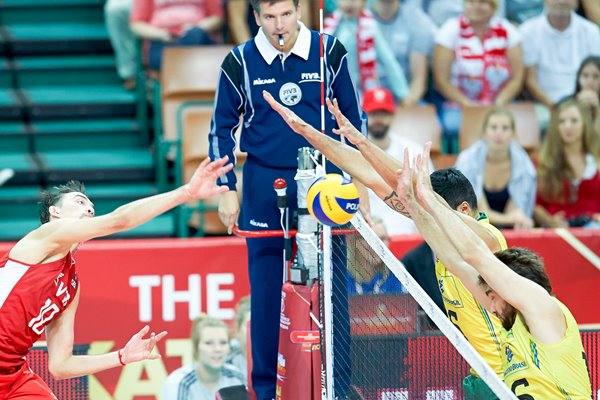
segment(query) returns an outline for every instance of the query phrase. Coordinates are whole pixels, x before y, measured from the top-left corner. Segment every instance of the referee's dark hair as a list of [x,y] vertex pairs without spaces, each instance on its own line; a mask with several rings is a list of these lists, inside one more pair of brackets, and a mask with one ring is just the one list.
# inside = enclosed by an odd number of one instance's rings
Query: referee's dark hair
[[466,201],[474,212],[477,210],[477,199],[472,185],[468,179],[458,170],[454,168],[447,168],[435,171],[431,173],[430,178],[433,190],[443,198],[449,205],[452,209],[456,209],[462,203]]
[[[252,7],[255,12],[260,13],[260,4],[263,3],[269,3],[269,5],[284,1],[290,1],[288,0],[250,0],[250,3]],[[299,0],[293,0],[294,6],[296,9],[298,8]]]

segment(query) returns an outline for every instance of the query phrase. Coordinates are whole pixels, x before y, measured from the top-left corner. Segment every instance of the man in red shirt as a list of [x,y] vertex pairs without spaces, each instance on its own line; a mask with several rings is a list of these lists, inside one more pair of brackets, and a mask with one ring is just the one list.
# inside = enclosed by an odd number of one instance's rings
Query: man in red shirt
[[42,199],[41,226],[29,233],[16,243],[9,252],[0,258],[0,398],[56,399],[44,381],[30,370],[26,361],[28,351],[45,330],[48,350],[48,369],[55,378],[62,379],[91,374],[107,369],[146,359],[157,359],[159,355],[151,353],[156,343],[165,336],[167,332],[151,333],[149,338],[144,338],[150,330],[148,325],[136,333],[122,349],[108,354],[73,356],[75,312],[79,301],[79,285],[73,255],[79,244],[91,239],[134,228],[167,211],[190,200],[206,198],[225,192],[228,188],[216,186],[216,179],[231,169],[233,164],[225,165],[229,160],[225,157],[212,162],[206,159],[199,166],[189,183],[174,190],[126,204],[106,215],[94,217],[94,205],[85,194],[83,185],[75,180],[57,188],[59,193],[45,192]]

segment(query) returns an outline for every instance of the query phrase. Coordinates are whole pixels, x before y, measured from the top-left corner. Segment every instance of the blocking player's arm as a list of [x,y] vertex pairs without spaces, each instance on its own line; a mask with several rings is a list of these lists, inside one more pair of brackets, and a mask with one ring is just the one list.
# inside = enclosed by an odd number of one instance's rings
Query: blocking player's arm
[[[499,251],[503,249],[502,245],[499,242],[497,237],[487,228],[469,215],[452,210],[479,238],[483,240],[487,247],[493,252]],[[438,201],[445,205],[450,209],[449,205],[438,195]]]
[[232,169],[232,164],[225,165],[228,161],[227,157],[215,161],[211,163],[208,158],[203,161],[187,184],[171,191],[131,202],[120,207],[107,215],[91,218],[70,218],[58,219],[47,223],[31,233],[29,238],[38,241],[40,245],[47,248],[66,247],[98,237],[134,228],[171,209],[190,200],[205,198],[223,193],[228,190],[226,186],[216,186],[216,179]]
[[[418,162],[416,176],[414,181],[416,196],[419,204],[431,214],[449,242],[454,246],[465,263],[473,267],[477,272],[497,294],[519,311],[525,320],[533,336],[545,343],[552,343],[559,340],[563,337],[566,327],[562,313],[559,307],[546,290],[534,282],[518,274],[503,263],[491,252],[483,241],[453,212],[446,205],[441,203],[431,188],[428,172],[423,166],[423,160],[428,161],[429,155],[429,150],[426,146],[425,156]],[[480,294],[472,293],[480,302]],[[469,284],[457,273],[465,285]],[[483,286],[478,285],[481,292]],[[470,291],[472,287],[466,286]],[[485,306],[486,302],[480,303]]]
[[[56,318],[46,326],[46,335],[49,359],[48,360],[48,368],[54,379],[64,379],[87,375],[122,365],[117,351],[99,355],[85,355],[77,356],[73,355],[75,313],[79,302],[80,288],[78,289],[74,299],[60,316]],[[143,339],[150,329],[145,327],[133,337],[121,351],[121,359],[125,364],[146,359],[155,359],[161,357],[157,354],[150,353],[157,342],[165,336],[167,332],[162,332],[156,335],[152,334],[149,339]]]
[[[408,151],[406,150],[402,169],[397,171],[398,183],[397,192],[400,200],[404,205],[415,223],[419,231],[430,246],[434,253],[447,268],[459,278],[479,303],[485,306],[489,301],[485,293],[478,283],[478,274],[476,270],[466,262],[433,217],[416,199],[413,187],[413,178],[415,174],[414,168],[411,168],[408,158]],[[435,199],[435,193],[431,192],[431,194]],[[448,212],[452,212],[448,207]]]
[[332,131],[335,133],[343,136],[357,147],[365,159],[378,174],[380,175],[390,188],[396,187],[396,177],[395,172],[402,167],[401,163],[388,154],[378,146],[369,140],[357,130],[353,126],[341,111],[337,99],[331,101],[327,99],[327,105],[331,113],[335,116],[339,128]]
[[[299,117],[292,111],[275,100],[271,94],[264,90],[262,95],[275,111],[280,115],[293,131],[301,135],[314,147],[327,157],[327,159],[340,168],[348,173],[358,181],[375,192],[379,197],[383,198],[388,195],[392,190],[374,170],[361,154],[359,151],[327,135],[322,134]],[[358,135],[362,135],[348,121],[347,123],[355,129]]]

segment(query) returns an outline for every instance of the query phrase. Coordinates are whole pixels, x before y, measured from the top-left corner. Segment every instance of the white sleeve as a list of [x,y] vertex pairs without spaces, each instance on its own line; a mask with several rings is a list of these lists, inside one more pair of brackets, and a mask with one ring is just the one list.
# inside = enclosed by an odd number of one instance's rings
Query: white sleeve
[[503,24],[507,32],[508,48],[511,48],[521,43],[522,41],[522,36],[520,32],[516,26],[515,26],[507,20],[503,20]]
[[537,65],[539,61],[539,52],[538,54],[539,46],[537,40],[538,35],[535,28],[534,21],[530,20],[531,21],[527,21],[521,25],[520,32],[522,37],[523,49],[523,60],[525,66],[530,66]]
[[459,23],[458,18],[451,18],[442,25],[437,32],[435,39],[435,43],[447,48],[454,50],[456,46],[456,42],[459,34]]
[[167,378],[164,384],[162,392],[162,399],[166,400],[173,399],[178,399],[178,391],[179,387],[180,379],[179,377],[172,373],[167,377]]

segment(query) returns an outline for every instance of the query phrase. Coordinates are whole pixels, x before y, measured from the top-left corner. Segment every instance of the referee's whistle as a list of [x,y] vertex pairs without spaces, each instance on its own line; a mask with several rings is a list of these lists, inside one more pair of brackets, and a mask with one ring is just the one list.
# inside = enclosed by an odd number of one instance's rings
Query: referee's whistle
[[280,47],[283,47],[284,46],[284,42],[283,35],[279,34],[278,37],[278,42]]

